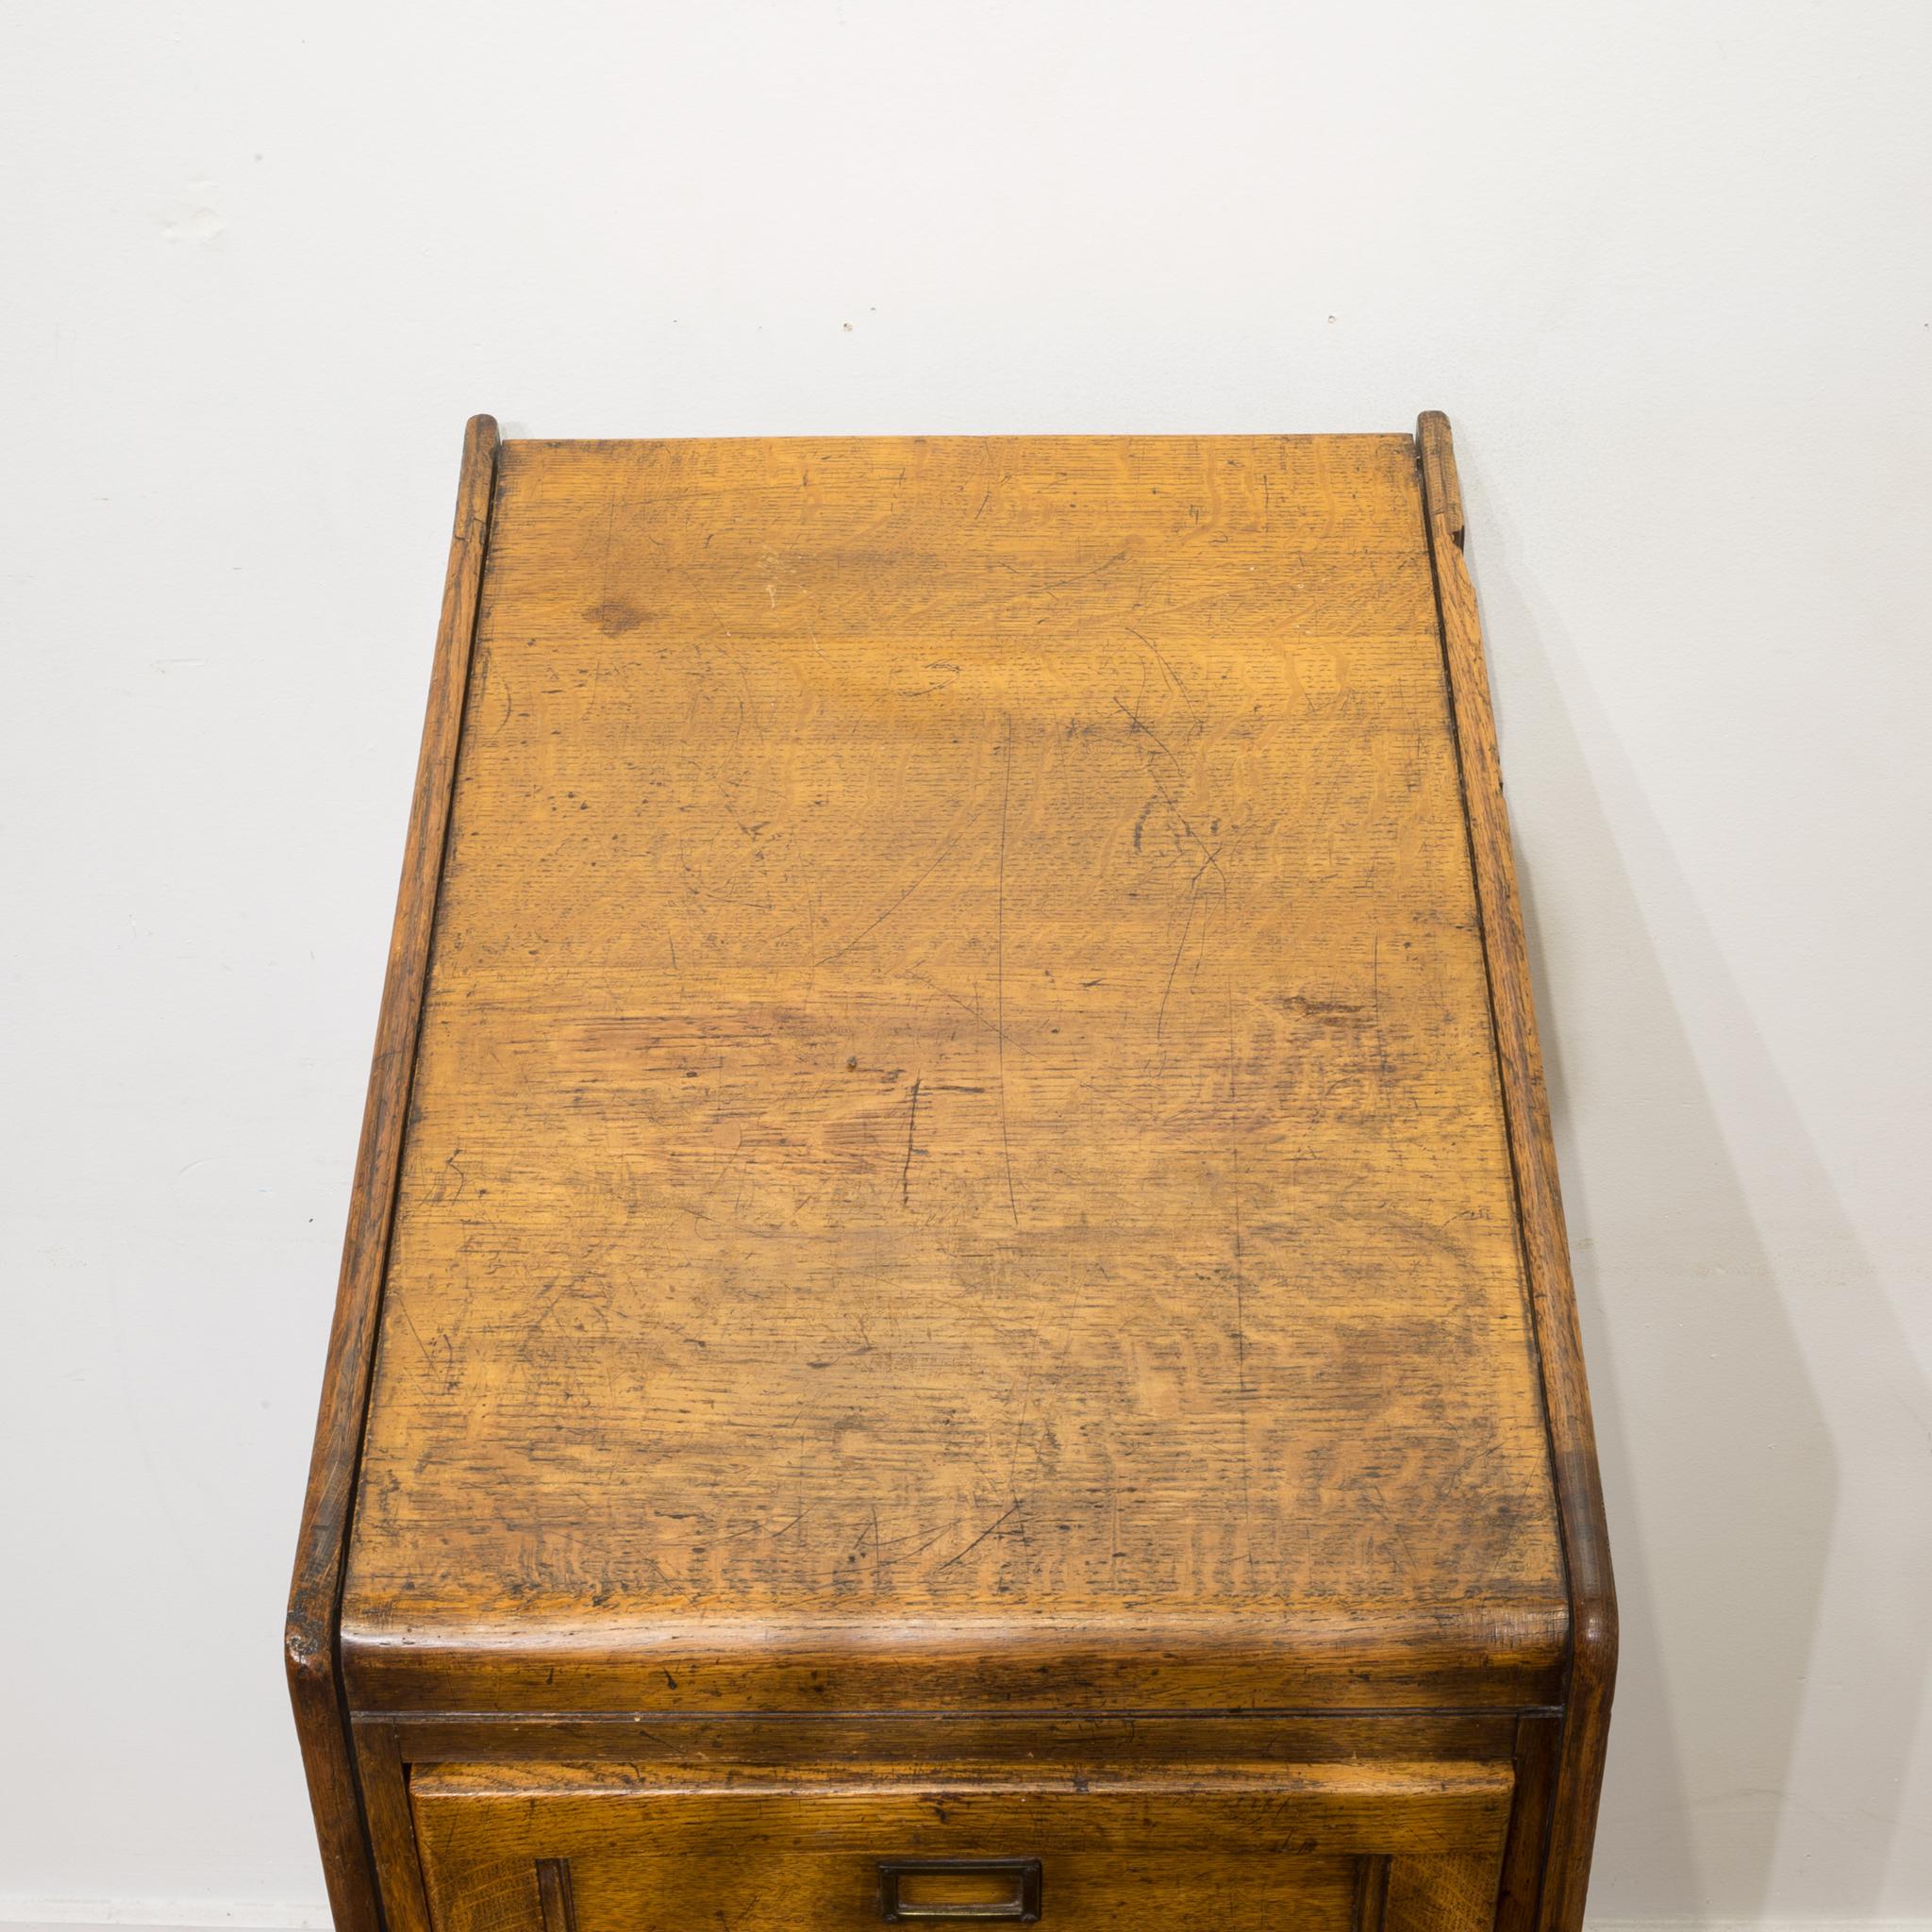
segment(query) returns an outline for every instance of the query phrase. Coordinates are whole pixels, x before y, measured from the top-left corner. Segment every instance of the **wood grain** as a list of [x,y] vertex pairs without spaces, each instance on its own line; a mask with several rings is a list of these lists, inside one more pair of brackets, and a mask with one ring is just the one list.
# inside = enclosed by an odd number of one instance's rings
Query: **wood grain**
[[1540,1701],[1565,1646],[1567,1612],[1479,932],[1413,445],[1397,438],[506,444],[404,1170],[345,1614],[347,1663],[362,1705],[639,1708],[1265,1706]]
[[1539,1922],[1562,1725],[1559,1713],[1536,1711],[1518,1718],[1514,1750],[1515,1793],[1508,1834],[1503,1858],[1494,1920],[1495,1932],[1533,1932]]
[[352,1732],[364,1810],[367,1818],[384,1924],[391,1932],[430,1932],[431,1920],[415,1845],[408,1771],[402,1753],[400,1730],[391,1724],[364,1720],[354,1723]]
[[1498,749],[1477,607],[1464,552],[1464,515],[1447,417],[1431,411],[1419,420],[1418,440],[1444,658],[1454,703],[1473,861],[1481,908],[1492,1010],[1562,1530],[1571,1618],[1571,1646],[1557,1793],[1540,1923],[1553,1932],[1581,1932],[1619,1645],[1617,1608],[1589,1395]]
[[584,1932],[647,1924],[718,1922],[754,1932],[769,1927],[833,1928],[874,1922],[878,1859],[1040,1858],[1045,1874],[1045,1920],[1079,1932],[1133,1924],[1262,1932],[1283,1923],[1346,1929],[1360,1920],[1363,1890],[1387,1890],[1390,1922],[1413,1932],[1476,1932],[1484,1924],[1510,1796],[1507,1766],[1441,1762],[1271,1767],[1246,1772],[1183,1765],[1123,1775],[1101,1769],[1057,1774],[927,1768],[911,1776],[857,1765],[791,1774],[749,1767],[710,1779],[558,1767],[427,1767],[415,1783],[416,1810],[440,1932],[536,1932],[543,1865],[568,1865],[575,1916]]
[[381,1932],[381,1915],[343,1706],[337,1639],[341,1593],[426,967],[493,491],[498,438],[494,420],[477,415],[468,425],[429,695],[307,1492],[305,1496],[285,1630],[286,1666],[337,1932]]
[[543,1932],[577,1932],[574,1888],[569,1859],[544,1858],[535,1864]]
[[689,1771],[745,1764],[819,1766],[851,1763],[1067,1766],[1177,1762],[1222,1764],[1393,1759],[1508,1760],[1518,1753],[1519,1719],[1507,1714],[1416,1714],[1394,1717],[1024,1716],[972,1712],[892,1719],[761,1715],[708,1719],[658,1713],[634,1717],[545,1718],[519,1712],[359,1719],[393,1729],[408,1760],[420,1763],[508,1763],[519,1761],[678,1765]]
[[1465,1932],[1491,1924],[1497,1896],[1500,1852],[1493,1840],[1480,1847],[1435,1857],[1391,1859],[1383,1915],[1384,1932]]
[[1614,1667],[1614,1599],[1490,699],[1447,423],[1431,415],[1408,437],[508,443],[473,423],[289,1626],[290,1674],[338,1925],[369,1932],[607,1932],[691,1908],[751,1931],[875,1918],[875,1854],[1023,1857],[1022,1824],[1053,1843],[1060,1924],[1579,1932]]

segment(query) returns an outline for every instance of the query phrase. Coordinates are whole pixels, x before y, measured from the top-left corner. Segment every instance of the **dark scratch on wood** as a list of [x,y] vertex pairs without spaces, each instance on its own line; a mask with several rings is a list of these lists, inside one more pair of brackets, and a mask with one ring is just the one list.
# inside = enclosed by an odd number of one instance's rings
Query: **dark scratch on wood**
[[897,1550],[907,1543],[916,1543],[916,1547],[907,1552],[903,1560],[908,1560],[921,1555],[953,1533],[954,1524],[949,1523],[934,1533],[922,1537],[922,1532],[916,1531],[888,1541],[882,1547],[891,1547]]
[[1205,725],[1185,684],[1173,669],[1158,645],[1141,630],[1132,625],[1124,625],[1127,632],[1141,641],[1154,656],[1161,670],[1180,694],[1193,720],[1197,737]]
[[1091,568],[1041,583],[1041,588],[1048,592],[1101,575],[1112,569],[1125,558],[1126,551],[1123,548]]
[[[1181,938],[1173,959],[1157,1017],[1156,1042],[1162,1039],[1165,1013],[1178,967],[1185,953],[1203,878],[1210,866],[1219,874],[1216,853],[1210,853],[1191,882],[1187,919],[1184,923]],[[1224,873],[1222,891],[1224,914],[1226,898],[1225,876]]]
[[961,1561],[997,1530],[1021,1508],[1024,1499],[1016,1498],[999,1516],[959,1551],[935,1567],[931,1574],[935,1575]]
[[856,947],[903,907],[938,869],[977,819],[978,812],[976,808],[944,843],[933,860],[907,889],[854,938],[832,951],[813,960],[814,969],[840,958]]
[[1172,751],[1155,731],[1128,706],[1117,695],[1113,695],[1111,701],[1128,718],[1133,728],[1146,735],[1156,746],[1174,766],[1177,773],[1181,771],[1180,763]]
[[394,1303],[397,1312],[422,1353],[426,1365],[433,1371],[437,1365],[435,1357],[429,1345],[425,1341],[410,1314],[406,1300],[399,1296]]
[[1151,766],[1147,768],[1149,777],[1185,835],[1204,855],[1204,869],[1212,868],[1221,879],[1224,898],[1226,889],[1226,876],[1219,863],[1220,847],[1209,848],[1179,808],[1178,804],[1161,781],[1157,769]]
[[1164,1028],[1164,1017],[1172,989],[1191,932],[1194,909],[1198,895],[1202,872],[1197,870],[1191,886],[1187,913],[1180,940],[1175,951],[1158,1012],[1156,1035],[1157,1042],[1161,1040]]
[[923,1076],[915,1076],[909,1094],[908,1116],[905,1159],[902,1169],[902,1205],[909,1205],[909,1172],[914,1153],[914,1139],[918,1101]]
[[[967,1014],[982,1028],[1004,1040],[1004,1031],[994,1020],[989,1020],[976,1006],[945,989],[923,974],[915,972],[912,976]],[[972,1085],[944,1088],[936,1087],[936,1091],[976,1092],[984,1091]],[[1034,1050],[1018,1041],[1012,1041],[1017,1050],[1031,1057]]]

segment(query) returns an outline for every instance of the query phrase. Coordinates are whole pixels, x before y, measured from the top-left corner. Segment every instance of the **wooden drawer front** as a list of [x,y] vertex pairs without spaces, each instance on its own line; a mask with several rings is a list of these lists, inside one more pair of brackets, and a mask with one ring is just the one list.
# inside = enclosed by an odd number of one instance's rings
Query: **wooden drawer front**
[[434,1932],[858,1932],[886,1923],[1030,1923],[1072,1932],[1480,1932],[1492,1919],[1512,1779],[1507,1764],[1306,1764],[1302,1766],[1078,1774],[756,1771],[687,1779],[602,1766],[422,1766],[410,1785]]

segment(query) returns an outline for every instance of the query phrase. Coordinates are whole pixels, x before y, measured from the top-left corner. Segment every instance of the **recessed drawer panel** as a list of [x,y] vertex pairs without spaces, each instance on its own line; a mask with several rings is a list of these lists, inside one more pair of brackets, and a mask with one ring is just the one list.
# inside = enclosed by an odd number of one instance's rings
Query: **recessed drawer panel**
[[1507,1764],[1286,1765],[1260,1769],[1030,1774],[770,1770],[687,1778],[644,1769],[527,1765],[422,1767],[412,1778],[412,1795],[435,1932],[856,1932],[880,1924],[1038,1924],[1068,1932],[1458,1932],[1489,1924],[1512,1786]]

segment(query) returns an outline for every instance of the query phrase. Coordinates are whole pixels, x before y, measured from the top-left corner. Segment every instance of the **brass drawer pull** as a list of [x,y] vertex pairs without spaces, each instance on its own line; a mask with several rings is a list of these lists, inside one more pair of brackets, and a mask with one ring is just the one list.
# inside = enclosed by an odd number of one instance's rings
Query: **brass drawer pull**
[[[918,1920],[994,1920],[1034,1924],[1041,1918],[1041,1863],[1039,1858],[942,1858],[879,1860],[879,1917],[888,1924]],[[1005,1881],[1001,1886],[989,1886],[985,1880]]]

